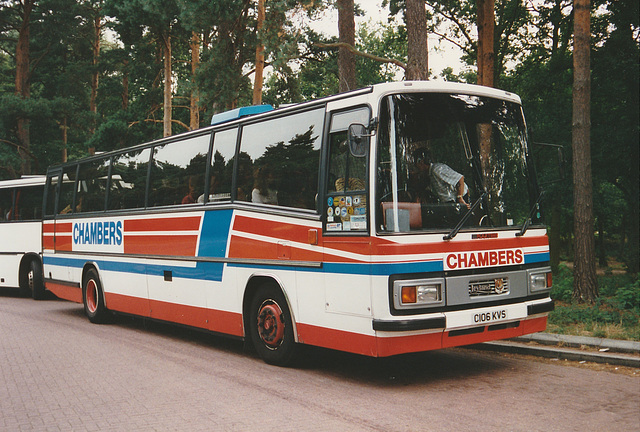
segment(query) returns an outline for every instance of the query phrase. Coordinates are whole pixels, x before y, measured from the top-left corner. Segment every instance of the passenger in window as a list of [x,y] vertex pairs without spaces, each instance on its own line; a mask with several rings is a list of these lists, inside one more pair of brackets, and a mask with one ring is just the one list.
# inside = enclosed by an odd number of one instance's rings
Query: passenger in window
[[186,195],[182,198],[181,204],[192,204],[197,202],[195,195],[196,194],[195,189],[195,184],[196,180],[194,175],[189,177],[188,186],[188,191]]
[[[230,193],[222,193],[221,190],[220,174],[216,175],[215,174],[210,177],[209,191],[208,202],[212,202],[217,201],[226,200],[230,199]],[[205,194],[201,194],[196,201],[199,203],[204,203]]]
[[254,188],[252,191],[252,202],[255,203],[269,204],[278,205],[278,201],[277,192],[274,188],[275,184],[275,178],[271,169],[267,164],[255,170],[255,176]]
[[[75,208],[75,212],[77,213],[82,211],[83,197],[84,199],[83,195],[79,195],[77,204]],[[72,212],[72,206],[73,205],[69,204],[61,211],[60,210],[60,214],[68,214]]]
[[[465,200],[466,195],[468,199],[468,187],[464,180],[464,176],[443,163],[432,162],[431,156],[426,148],[418,148],[413,154],[418,176],[427,183],[431,190],[438,198],[439,202],[456,202],[470,209],[470,205]],[[418,200],[420,201],[421,194],[418,190]]]

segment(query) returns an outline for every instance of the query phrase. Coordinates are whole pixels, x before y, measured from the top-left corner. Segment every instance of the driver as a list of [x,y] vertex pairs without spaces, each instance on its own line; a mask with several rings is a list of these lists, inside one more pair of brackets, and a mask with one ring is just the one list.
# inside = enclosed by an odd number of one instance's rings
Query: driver
[[468,194],[468,187],[464,180],[464,176],[443,163],[433,163],[427,149],[425,148],[419,148],[413,152],[414,161],[419,172],[428,178],[432,192],[436,194],[440,202],[455,202],[459,203],[470,209],[470,205],[466,202],[464,197]]

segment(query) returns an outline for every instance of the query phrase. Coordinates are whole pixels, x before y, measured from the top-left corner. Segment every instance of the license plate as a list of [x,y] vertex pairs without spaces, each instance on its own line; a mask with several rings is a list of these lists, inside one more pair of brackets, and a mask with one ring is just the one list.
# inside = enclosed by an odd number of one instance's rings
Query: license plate
[[447,329],[471,327],[486,325],[508,321],[513,321],[527,317],[527,308],[526,304],[517,304],[508,306],[485,308],[479,308],[471,310],[451,312],[445,313],[447,321]]
[[499,309],[501,310],[484,311],[473,314],[472,319],[474,324],[481,324],[507,320],[508,318],[508,314],[506,309]]

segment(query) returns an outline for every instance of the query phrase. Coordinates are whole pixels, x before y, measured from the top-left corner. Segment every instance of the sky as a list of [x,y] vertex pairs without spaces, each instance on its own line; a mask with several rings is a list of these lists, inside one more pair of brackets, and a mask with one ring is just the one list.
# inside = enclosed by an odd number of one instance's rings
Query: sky
[[[447,42],[441,42],[433,35],[429,35],[428,43],[429,45],[429,67],[435,76],[439,75],[442,70],[447,67],[452,67],[455,74],[459,73],[465,66],[460,59],[461,51],[454,45]],[[360,17],[356,17],[356,26],[360,25],[367,22],[375,23],[380,22],[386,22],[388,17],[388,9],[381,6],[382,0],[356,0],[356,2],[365,12],[365,16]],[[333,8],[324,12],[321,19],[309,24],[314,30],[330,36],[338,36],[338,14],[337,9]]]

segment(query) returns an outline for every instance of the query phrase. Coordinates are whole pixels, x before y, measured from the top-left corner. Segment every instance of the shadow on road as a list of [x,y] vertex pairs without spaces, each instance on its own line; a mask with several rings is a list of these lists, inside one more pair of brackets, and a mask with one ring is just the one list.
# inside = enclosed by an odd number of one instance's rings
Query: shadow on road
[[[30,298],[29,297],[25,297],[21,295],[20,290],[17,288],[0,287],[0,297]],[[48,291],[44,291],[44,296],[42,300],[59,300],[54,294]]]
[[[327,374],[344,379],[381,386],[397,386],[459,379],[463,380],[473,376],[489,376],[506,368],[514,368],[514,362],[488,353],[459,349],[448,349],[400,355],[384,358],[374,358],[310,346],[300,346],[301,354],[293,368],[314,373]],[[160,337],[174,340],[177,348],[182,343],[186,343],[228,353],[235,357],[243,357],[252,361],[262,362],[251,348],[246,347],[242,340],[219,335],[196,329],[134,316],[115,314],[108,325],[119,327],[141,333],[149,333]],[[78,325],[88,324],[82,305],[60,300],[61,308],[55,308],[55,313],[69,316],[79,320]],[[0,296],[20,298],[19,290],[0,288]],[[52,301],[58,298],[49,293]],[[276,374],[279,368],[273,367]],[[25,297],[24,301],[33,301]]]
[[[513,365],[506,365],[507,360],[488,353],[482,353],[459,349],[449,349],[401,355],[384,358],[375,358],[315,347],[301,346],[301,355],[292,367],[299,370],[329,374],[345,379],[385,386],[395,386],[455,379],[465,379],[475,375],[490,375]],[[191,343],[249,358],[261,363],[256,353],[240,340],[193,329],[136,317],[116,315],[111,323],[132,329],[153,333],[159,336],[173,338],[179,341]],[[280,368],[274,367],[275,372]]]

